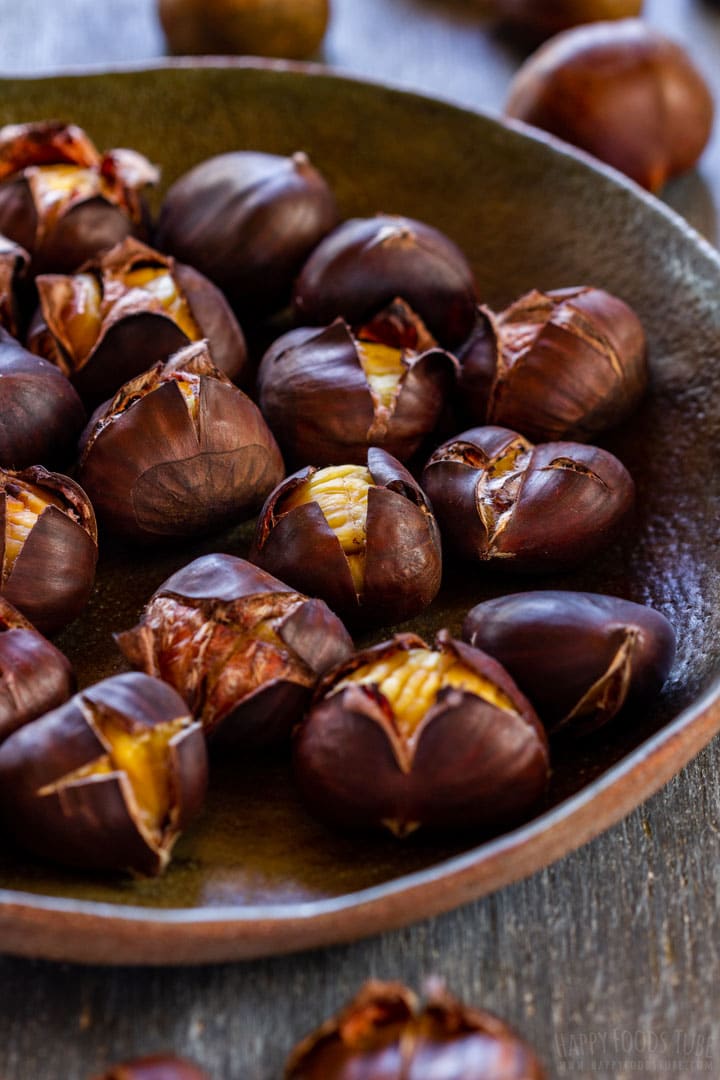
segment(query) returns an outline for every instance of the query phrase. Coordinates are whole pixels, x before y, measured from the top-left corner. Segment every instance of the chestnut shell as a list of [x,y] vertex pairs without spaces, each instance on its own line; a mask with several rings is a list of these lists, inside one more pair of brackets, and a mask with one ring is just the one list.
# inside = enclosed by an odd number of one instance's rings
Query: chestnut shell
[[22,283],[26,275],[30,259],[28,251],[0,234],[0,326],[17,338],[20,330],[20,315]]
[[111,1066],[109,1070],[97,1075],[93,1080],[210,1080],[207,1074],[192,1063],[183,1059],[167,1055],[155,1055],[128,1061]]

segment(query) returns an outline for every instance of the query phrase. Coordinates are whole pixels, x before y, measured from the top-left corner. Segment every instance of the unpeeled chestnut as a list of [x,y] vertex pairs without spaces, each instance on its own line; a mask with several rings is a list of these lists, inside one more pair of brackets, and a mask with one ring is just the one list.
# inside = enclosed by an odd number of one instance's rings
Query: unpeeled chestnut
[[599,21],[623,19],[640,15],[644,0],[544,0],[540,3],[536,0],[493,0],[492,14],[502,23],[521,32],[529,37],[541,40],[577,25]]
[[114,1065],[110,1069],[95,1077],[94,1080],[209,1080],[208,1075],[189,1061],[172,1056],[162,1055],[153,1056],[135,1059]]
[[4,236],[0,235],[0,326],[17,338],[20,328],[21,305],[20,293],[30,260],[28,252],[18,245]]

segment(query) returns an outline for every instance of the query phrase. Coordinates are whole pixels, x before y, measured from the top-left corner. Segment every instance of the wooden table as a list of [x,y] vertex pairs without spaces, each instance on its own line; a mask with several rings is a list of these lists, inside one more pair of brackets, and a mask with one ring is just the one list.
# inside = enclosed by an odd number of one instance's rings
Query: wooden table
[[[366,977],[400,978],[417,987],[428,973],[441,973],[457,993],[506,1017],[537,1046],[551,1074],[618,1079],[644,1074],[720,1076],[720,744],[717,740],[658,796],[598,840],[530,879],[444,917],[368,941],[304,955],[238,965],[174,970],[87,969],[10,959],[0,960],[0,1076],[5,1080],[81,1080],[115,1059],[169,1047],[194,1058],[218,1080],[269,1080],[280,1077],[283,1059],[295,1040],[343,1003]],[[334,0],[334,19],[321,59],[349,71],[437,94],[472,107],[499,109],[521,54],[476,17],[471,0]],[[164,52],[151,0],[0,0],[0,72],[42,72],[69,65],[147,60]],[[645,0],[649,20],[687,43],[720,97],[720,9],[702,0]],[[720,129],[697,172],[671,184],[666,200],[716,243],[720,202]]]

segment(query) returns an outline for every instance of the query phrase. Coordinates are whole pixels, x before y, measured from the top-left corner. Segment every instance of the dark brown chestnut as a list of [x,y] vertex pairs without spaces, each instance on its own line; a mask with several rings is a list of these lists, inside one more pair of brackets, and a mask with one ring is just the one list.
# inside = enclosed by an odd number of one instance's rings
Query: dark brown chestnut
[[208,1075],[192,1063],[186,1060],[167,1055],[153,1055],[153,1056],[136,1059],[112,1066],[109,1070],[96,1076],[93,1080],[209,1080]]
[[463,626],[463,637],[471,644],[489,653],[504,665],[535,706],[543,723],[551,732],[564,731],[579,735],[598,729],[628,705],[642,706],[657,696],[671,669],[675,652],[675,632],[667,619],[654,609],[613,596],[561,591],[539,591],[509,595],[478,604],[468,613]]
[[400,460],[407,461],[435,428],[457,380],[458,365],[454,357],[439,348],[422,323],[404,302],[397,300],[355,334],[341,318],[322,331],[305,328],[290,331],[273,344],[263,358],[258,375],[259,406],[289,459],[297,465],[328,465],[336,462],[365,463],[369,446],[380,446]]
[[69,865],[108,870],[127,870],[146,875],[159,874],[168,864],[176,839],[202,806],[207,782],[207,758],[201,724],[194,722],[180,696],[164,682],[134,671],[110,678],[82,691],[61,707],[13,733],[0,748],[0,813],[20,843],[38,854]]
[[635,491],[633,480],[624,465],[609,451],[579,443],[556,442],[533,445],[516,432],[500,427],[474,428],[441,445],[428,461],[421,482],[432,503],[446,546],[469,560],[492,563],[503,570],[540,573],[568,569],[595,554],[613,540],[633,507]]
[[85,132],[76,126],[53,122],[7,125],[0,130],[0,232],[26,249],[31,255],[33,272],[71,272],[101,251],[109,249],[129,235],[144,236],[147,230],[147,213],[141,194],[144,188],[157,182],[159,174],[146,158],[132,150],[118,149],[100,154]]
[[10,604],[0,595],[0,743],[14,731],[65,702],[75,690],[75,677],[69,661],[57,648],[48,641]]
[[346,465],[302,469],[281,483],[268,498],[259,517],[249,559],[296,587],[323,598],[332,609],[357,622],[368,624],[397,623],[420,613],[431,603],[441,586],[441,547],[438,527],[428,502],[410,473],[395,459],[379,448],[369,449],[364,466]]
[[200,557],[170,577],[152,596],[136,628],[114,636],[119,647],[132,666],[164,679],[183,696],[194,716],[201,721],[206,734],[247,746],[266,745],[287,737],[302,714],[320,677],[352,654],[353,642],[341,622],[321,600],[307,598],[247,561],[223,553]]
[[251,515],[285,473],[278,446],[255,404],[215,367],[206,342],[198,342],[125,384],[111,401],[97,409],[84,434],[78,476],[93,501],[100,522],[111,531],[145,542],[204,534]]
[[397,297],[403,298],[422,319],[436,339],[444,346],[456,346],[463,342],[472,330],[477,295],[473,272],[460,248],[439,230],[420,221],[403,217],[380,214],[372,218],[348,220],[338,227],[317,247],[302,270],[294,291],[294,304],[298,323],[324,326],[337,317],[344,317],[351,325],[361,325]]
[[569,28],[587,23],[630,18],[641,15],[644,0],[542,0],[542,4],[535,0],[493,0],[492,13],[503,25],[516,30],[531,39],[542,40]]
[[560,137],[620,170],[651,191],[659,192],[669,178],[691,169],[702,154],[711,134],[714,108],[711,90],[685,50],[640,19],[628,19],[616,22],[606,22],[570,29],[550,40],[527,60],[513,80],[505,113]]
[[97,529],[93,509],[87,496],[80,486],[68,477],[48,471],[39,465],[20,471],[0,470],[0,549],[2,553],[0,584],[0,593],[45,633],[57,631],[78,616],[85,607],[93,588],[97,555]]
[[0,234],[0,326],[17,338],[20,331],[21,313],[20,291],[30,260],[29,252]]
[[56,364],[84,397],[98,401],[116,392],[121,385],[189,344],[205,338],[209,341],[217,367],[228,376],[241,382],[247,373],[247,352],[244,336],[222,292],[198,272],[152,250],[134,238],[128,238],[74,275],[41,275],[37,279],[40,306],[28,334],[28,348]]
[[463,405],[472,422],[508,426],[537,441],[568,438],[584,441],[625,419],[636,408],[646,388],[648,376],[645,335],[638,317],[623,301],[602,290],[585,286],[547,292],[531,291],[498,314],[480,308],[474,332],[460,353],[462,373],[460,385]]
[[303,152],[287,157],[247,151],[219,155],[199,164],[172,185],[163,203],[156,235],[157,246],[201,271],[224,291],[239,314],[255,321],[289,304],[293,281],[308,255],[340,219],[331,188]]
[[276,57],[286,59],[306,59],[316,52],[324,36],[330,15],[330,0],[217,0],[158,0],[158,14],[169,45],[174,53],[181,55],[231,55]]
[[311,810],[330,824],[355,828],[386,827],[401,838],[421,826],[497,831],[527,817],[544,793],[548,779],[549,757],[545,733],[532,708],[505,670],[494,659],[440,632],[433,649],[413,634],[404,634],[355,655],[321,682],[315,703],[295,735],[295,765],[300,791]]
[[413,993],[401,983],[368,982],[337,1016],[326,1021],[295,1048],[286,1063],[285,1080],[454,1080],[544,1080],[545,1074],[532,1049],[506,1024],[493,1014],[464,1005],[449,994],[440,980],[428,980],[426,1004],[422,1007]]

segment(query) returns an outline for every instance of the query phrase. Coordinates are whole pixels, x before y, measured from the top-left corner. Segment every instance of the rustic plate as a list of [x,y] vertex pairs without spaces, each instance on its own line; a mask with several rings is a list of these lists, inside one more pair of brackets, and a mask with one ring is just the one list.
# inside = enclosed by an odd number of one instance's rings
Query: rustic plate
[[[637,521],[623,542],[581,573],[542,584],[610,592],[658,606],[679,631],[679,659],[657,707],[626,719],[592,741],[558,750],[547,808],[533,822],[495,840],[470,835],[447,842],[418,835],[401,844],[384,837],[360,840],[332,834],[308,817],[293,794],[287,761],[241,761],[216,764],[208,810],[180,844],[170,872],[160,881],[104,880],[34,862],[7,845],[0,855],[0,949],[11,952],[83,961],[144,964],[229,960],[348,940],[440,912],[519,878],[561,856],[618,820],[669,779],[720,729],[720,593],[718,444],[720,440],[720,258],[681,221],[638,189],[545,138],[439,102],[294,66],[241,63],[0,82],[0,123],[58,116],[77,120],[104,146],[132,145],[163,165],[165,183],[210,154],[242,146],[284,153],[303,147],[330,178],[347,215],[385,210],[420,217],[445,230],[463,246],[475,266],[482,294],[491,303],[506,302],[527,288],[593,283],[618,292],[638,310],[649,330],[652,364],[652,390],[639,415],[605,442],[623,458],[636,478],[640,497]],[[104,560],[91,610],[60,639],[86,683],[120,669],[108,630],[131,626],[153,587],[200,550],[244,551],[247,528],[196,547],[153,557],[118,551]],[[528,586],[523,582],[469,571],[448,579],[440,602],[412,626],[427,633],[446,623],[456,630],[466,609],[480,598]]]

